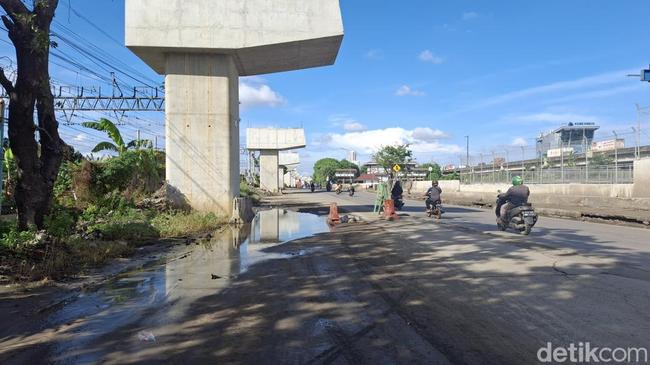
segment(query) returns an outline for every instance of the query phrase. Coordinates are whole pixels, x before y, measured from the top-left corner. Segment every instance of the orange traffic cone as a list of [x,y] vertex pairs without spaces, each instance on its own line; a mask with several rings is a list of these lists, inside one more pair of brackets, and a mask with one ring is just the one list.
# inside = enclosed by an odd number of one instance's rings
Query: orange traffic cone
[[337,204],[335,203],[331,203],[330,208],[328,219],[328,223],[332,225],[333,224],[341,223],[340,222],[340,217],[338,211]]
[[388,199],[384,201],[384,215],[386,219],[391,220],[397,219],[398,217],[395,210],[394,201],[390,199]]

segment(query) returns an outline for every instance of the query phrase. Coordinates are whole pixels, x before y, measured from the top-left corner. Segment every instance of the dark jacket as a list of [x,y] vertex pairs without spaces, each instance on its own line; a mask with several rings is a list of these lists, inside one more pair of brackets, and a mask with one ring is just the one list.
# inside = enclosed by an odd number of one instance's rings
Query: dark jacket
[[428,198],[429,199],[435,202],[436,201],[440,201],[441,199],[442,189],[438,186],[432,186],[427,190],[426,194]]
[[520,185],[518,186],[513,186],[503,195],[503,199],[508,201],[513,205],[517,207],[524,205],[528,203],[528,199],[530,195],[530,189],[525,185]]
[[399,181],[395,183],[391,192],[391,196],[394,197],[399,197],[403,194],[403,190],[401,186],[401,184]]

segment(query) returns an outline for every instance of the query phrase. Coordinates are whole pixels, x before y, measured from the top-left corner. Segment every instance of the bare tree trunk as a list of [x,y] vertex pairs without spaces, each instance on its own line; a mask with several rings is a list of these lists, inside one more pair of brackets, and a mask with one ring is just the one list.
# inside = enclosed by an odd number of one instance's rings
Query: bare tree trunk
[[[33,226],[42,229],[44,225],[44,220],[51,208],[54,186],[61,163],[63,142],[58,133],[58,124],[54,113],[53,96],[50,89],[49,66],[50,26],[59,0],[34,0],[34,8],[32,12],[19,0],[0,0],[0,4],[7,13],[2,19],[9,32],[9,37],[15,45],[18,70],[15,86],[0,71],[0,82],[10,96],[9,115],[9,142],[15,157],[18,172],[15,196],[19,219],[19,228],[23,230]],[[38,129],[41,144],[36,142],[35,133]],[[34,114],[36,110],[39,124],[34,124]]]

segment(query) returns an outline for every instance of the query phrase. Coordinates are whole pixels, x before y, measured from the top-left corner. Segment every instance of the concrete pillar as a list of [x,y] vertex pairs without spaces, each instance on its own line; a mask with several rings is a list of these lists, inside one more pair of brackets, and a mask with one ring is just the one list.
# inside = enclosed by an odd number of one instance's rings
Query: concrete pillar
[[280,211],[277,209],[270,209],[272,210],[260,211],[258,214],[258,219],[260,232],[259,241],[262,243],[275,243],[279,242],[280,229],[279,224]]
[[284,189],[284,168],[280,166],[278,168],[278,185],[280,190]]
[[278,163],[279,152],[276,150],[260,150],[260,188],[273,193],[279,192],[279,186]]
[[231,211],[233,198],[239,196],[239,116],[238,71],[232,56],[215,54],[181,53],[170,53],[166,55],[165,79],[166,101],[166,171],[168,183],[182,191],[194,209],[228,215]]
[[633,190],[633,197],[638,198],[650,198],[650,158],[647,158],[635,161],[634,162],[634,167]]

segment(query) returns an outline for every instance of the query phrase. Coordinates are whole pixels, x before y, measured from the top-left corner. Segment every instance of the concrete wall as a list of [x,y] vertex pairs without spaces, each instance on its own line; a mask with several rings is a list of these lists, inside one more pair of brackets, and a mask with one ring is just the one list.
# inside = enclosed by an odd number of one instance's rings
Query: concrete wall
[[[531,192],[530,202],[539,208],[543,209],[549,214],[577,217],[584,215],[624,217],[644,222],[650,221],[650,196],[645,188],[650,182],[646,182],[640,191],[632,184],[605,185],[591,184],[535,185],[529,185]],[[458,181],[440,181],[440,185],[443,190],[443,201],[449,204],[482,205],[490,206],[495,203],[498,190],[506,191],[510,185],[486,184],[460,185]],[[411,194],[415,196],[423,193],[430,186],[430,182],[415,182]],[[634,196],[634,192],[640,195]]]
[[230,216],[233,198],[239,196],[239,107],[237,97],[231,97],[238,94],[238,77],[236,68],[232,57],[224,55],[178,54],[169,54],[167,58],[166,71],[166,174],[168,182],[183,193],[194,209],[220,213]]
[[185,52],[202,52],[227,53],[235,57],[239,72],[242,76],[290,70],[334,64],[343,36],[343,24],[338,0],[153,0],[126,0],[126,45],[147,62],[155,70],[163,74],[165,53],[172,49]]
[[633,196],[639,198],[650,198],[650,158],[645,159],[634,161],[634,175]]
[[[568,196],[593,197],[612,198],[633,198],[633,184],[539,184],[537,185],[528,185],[532,194],[550,195],[559,196],[565,195]],[[475,193],[492,193],[496,195],[498,190],[505,191],[512,185],[506,184],[483,184],[461,185],[459,181],[440,181],[439,183],[443,191],[452,192]],[[431,186],[431,182],[424,181],[422,182],[414,182],[413,192],[423,192]]]

